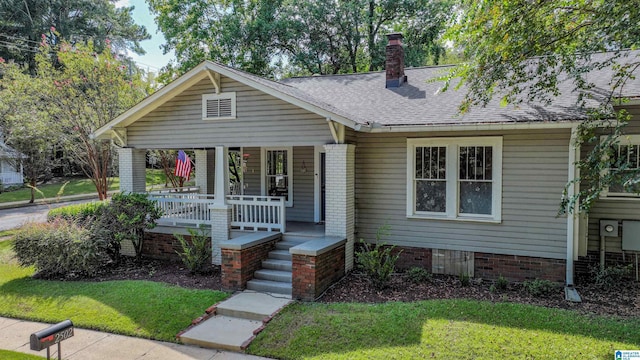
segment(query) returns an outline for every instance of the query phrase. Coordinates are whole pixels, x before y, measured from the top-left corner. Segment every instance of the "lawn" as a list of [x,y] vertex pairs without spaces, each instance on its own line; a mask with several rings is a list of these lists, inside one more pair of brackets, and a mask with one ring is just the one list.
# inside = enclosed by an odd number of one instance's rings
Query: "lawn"
[[[87,194],[95,193],[96,191],[94,184],[90,179],[70,179],[61,192],[60,190],[65,183],[47,184],[36,187],[43,193],[36,192],[36,199],[49,198],[56,198],[60,193],[64,196],[70,195]],[[0,193],[0,203],[6,202],[23,201],[27,201],[30,199],[31,189],[26,186],[17,190]],[[153,187],[164,186],[165,182],[165,176],[163,170],[155,169],[147,169],[146,174],[146,181],[147,187]],[[116,177],[112,179],[109,190],[119,190],[119,178]]]
[[22,353],[5,350],[0,350],[0,359],[7,360],[41,360],[44,358],[38,356]]
[[54,323],[70,318],[77,327],[98,330],[121,334],[167,341],[174,341],[177,333],[190,325],[192,320],[202,314],[206,308],[228,297],[227,293],[216,291],[187,289],[156,282],[142,281],[115,281],[101,282],[49,281],[32,279],[33,268],[21,268],[12,257],[11,241],[1,241],[0,246],[0,316]]
[[615,349],[628,350],[640,348],[640,320],[625,320],[583,315],[576,312],[510,303],[495,303],[467,300],[432,300],[406,303],[394,302],[373,305],[356,303],[328,304],[295,304],[287,308],[275,318],[248,348],[250,354],[286,359],[560,359],[613,359]]

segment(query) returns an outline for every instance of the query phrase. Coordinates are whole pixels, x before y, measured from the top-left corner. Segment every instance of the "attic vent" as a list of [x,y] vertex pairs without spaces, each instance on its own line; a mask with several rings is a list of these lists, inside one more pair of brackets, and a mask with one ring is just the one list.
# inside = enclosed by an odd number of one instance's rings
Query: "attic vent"
[[203,119],[234,119],[236,116],[236,102],[235,91],[230,93],[212,94],[203,94],[202,99],[202,113]]

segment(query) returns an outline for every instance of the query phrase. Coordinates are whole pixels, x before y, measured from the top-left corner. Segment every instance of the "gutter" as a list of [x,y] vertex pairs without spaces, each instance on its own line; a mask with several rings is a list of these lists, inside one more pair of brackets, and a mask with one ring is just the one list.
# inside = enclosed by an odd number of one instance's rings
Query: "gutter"
[[391,125],[387,126],[374,122],[367,132],[376,133],[401,132],[422,132],[459,131],[490,130],[497,130],[550,129],[573,129],[582,121],[576,120],[571,121],[553,122],[547,122],[537,123],[533,122],[519,123],[502,123],[480,124],[475,123],[471,124],[466,124],[462,123],[453,125],[449,124],[437,125]]

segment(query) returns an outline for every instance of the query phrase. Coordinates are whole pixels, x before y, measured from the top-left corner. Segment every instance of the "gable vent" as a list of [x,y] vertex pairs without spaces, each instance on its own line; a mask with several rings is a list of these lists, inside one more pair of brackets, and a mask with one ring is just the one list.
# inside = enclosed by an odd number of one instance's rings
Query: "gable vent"
[[236,117],[235,110],[235,93],[224,93],[220,94],[203,94],[203,119],[232,119]]

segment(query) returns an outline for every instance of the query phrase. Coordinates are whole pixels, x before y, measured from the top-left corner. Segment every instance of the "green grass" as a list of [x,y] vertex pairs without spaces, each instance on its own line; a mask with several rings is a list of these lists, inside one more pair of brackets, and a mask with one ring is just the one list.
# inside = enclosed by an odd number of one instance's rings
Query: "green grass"
[[75,282],[69,281],[50,281],[31,279],[34,269],[20,267],[12,257],[10,241],[2,241],[0,245],[0,316],[54,323],[70,318],[77,327],[98,330],[121,334],[167,341],[175,341],[175,335],[190,325],[191,321],[202,314],[206,308],[228,297],[227,293],[216,291],[187,289],[155,282],[141,281]]
[[382,304],[295,304],[287,308],[272,321],[250,346],[248,350],[250,354],[286,359],[473,359],[612,359],[616,349],[640,349],[640,319],[628,320],[582,315],[578,312],[510,303],[495,303],[467,300],[431,300],[406,303],[395,302]]
[[[63,196],[95,193],[96,191],[94,184],[90,179],[70,179],[68,183],[64,188],[62,192]],[[20,201],[29,201],[31,194],[31,189],[26,186],[16,190],[0,193],[0,203]],[[44,184],[36,188],[43,193],[36,192],[36,199],[40,199],[47,198],[47,199],[56,198],[65,182],[53,184]],[[147,187],[158,186],[164,186],[165,182],[165,176],[163,170],[155,169],[146,169],[146,181]],[[112,178],[109,190],[119,190],[119,178]]]
[[29,354],[22,353],[5,350],[0,350],[0,359],[7,360],[41,360],[45,357],[41,357]]
[[[63,196],[95,193],[96,191],[95,186],[90,179],[70,179],[66,186],[64,188],[62,194]],[[0,193],[0,203],[6,202],[23,201],[29,201],[31,194],[31,189],[26,186],[17,190]],[[35,196],[36,199],[49,198],[56,198],[61,188],[65,184],[64,183],[47,184],[36,187],[43,193],[36,192]],[[110,186],[110,190],[117,190],[119,187],[119,178],[114,178]]]

